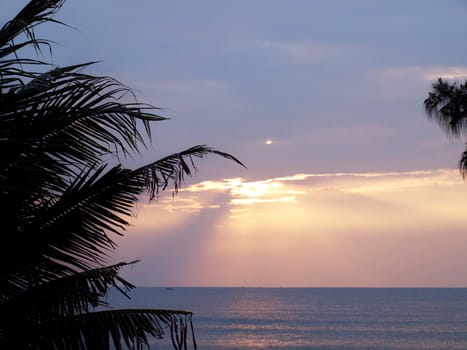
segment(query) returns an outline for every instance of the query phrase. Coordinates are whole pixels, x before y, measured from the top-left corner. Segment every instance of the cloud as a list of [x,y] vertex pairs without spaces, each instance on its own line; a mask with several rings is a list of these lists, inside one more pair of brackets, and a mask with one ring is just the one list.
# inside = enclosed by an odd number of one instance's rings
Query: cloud
[[[305,173],[254,181],[248,181],[242,178],[234,178],[217,181],[202,181],[181,189],[175,198],[164,198],[152,204],[146,205],[146,208],[154,208],[161,209],[170,213],[177,212],[196,213],[205,209],[232,208],[243,208],[242,217],[248,212],[253,214],[261,212],[261,205],[286,204],[298,206],[305,202],[312,202],[318,192],[349,194],[362,194],[372,197],[388,196],[395,193],[407,193],[424,190],[428,188],[448,188],[463,185],[463,181],[457,170],[447,169],[439,169],[437,170],[422,170],[399,172],[370,172],[366,173],[350,172],[326,173]],[[234,216],[238,216],[239,211],[234,211]]]
[[465,255],[465,238],[467,195],[467,186],[456,169],[438,169],[397,172],[365,172],[299,173],[254,181],[241,178],[199,182],[182,189],[174,198],[168,196],[142,208],[130,233],[121,254],[141,258],[142,262],[133,273],[139,275],[136,279],[138,283],[148,285],[156,281],[172,285],[320,286],[465,286],[467,282],[463,273],[467,261]]
[[383,79],[414,81],[412,80],[423,81],[432,81],[439,78],[459,80],[460,79],[467,79],[467,67],[457,67],[447,66],[431,67],[412,66],[408,67],[390,68],[382,71],[381,75]]
[[433,69],[432,73],[427,71],[424,77],[427,80],[435,80],[439,78],[454,80],[463,80],[467,79],[467,67],[444,67],[446,68]]
[[453,80],[463,80],[467,79],[467,67],[459,66],[407,66],[403,67],[392,67],[383,69],[379,68],[369,74],[374,80],[374,91],[385,101],[389,101],[391,110],[401,109],[400,113],[408,114],[409,110],[411,115],[420,112],[420,105],[426,97],[431,86],[438,78]]

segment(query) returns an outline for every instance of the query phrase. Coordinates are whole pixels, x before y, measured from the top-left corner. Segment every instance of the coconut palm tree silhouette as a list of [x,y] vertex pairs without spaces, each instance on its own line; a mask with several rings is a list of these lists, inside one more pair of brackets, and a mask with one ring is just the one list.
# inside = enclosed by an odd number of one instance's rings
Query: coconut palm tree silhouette
[[131,90],[111,77],[90,75],[82,72],[94,62],[55,68],[43,60],[21,57],[23,48],[33,47],[37,52],[52,45],[49,41],[37,38],[33,29],[44,22],[63,24],[52,17],[63,6],[63,0],[32,0],[0,30],[0,202],[2,217],[2,243],[0,247],[0,349],[96,349],[123,348],[138,349],[148,345],[150,337],[161,338],[170,333],[175,349],[186,348],[187,344],[196,347],[192,326],[192,315],[189,311],[150,309],[111,309],[105,299],[109,288],[116,288],[126,296],[134,286],[119,275],[120,269],[135,262],[123,262],[108,266],[109,253],[116,249],[113,235],[122,235],[134,206],[144,191],[148,191],[151,200],[161,191],[171,189],[176,193],[186,177],[196,170],[194,160],[214,154],[244,165],[231,155],[201,144],[134,169],[126,169],[120,161],[124,157],[137,154],[151,141],[151,123],[165,120],[155,107],[137,102]]

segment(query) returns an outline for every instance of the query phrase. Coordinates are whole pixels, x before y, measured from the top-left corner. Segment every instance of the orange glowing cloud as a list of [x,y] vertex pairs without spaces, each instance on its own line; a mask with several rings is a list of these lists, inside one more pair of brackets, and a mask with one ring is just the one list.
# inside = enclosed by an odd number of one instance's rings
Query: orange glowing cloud
[[[177,285],[344,286],[467,286],[467,279],[463,271],[466,264],[467,235],[463,233],[467,224],[467,186],[456,170],[428,170],[407,172],[369,173],[301,174],[248,182],[241,178],[202,182],[185,187],[172,199],[164,199],[141,209],[133,230],[139,238],[127,245],[127,253],[144,252],[151,246],[157,247],[170,236],[185,255],[177,255],[177,259],[186,259],[186,271],[156,278],[167,284]],[[158,254],[156,248],[147,259],[151,260]],[[170,260],[163,251],[158,253]]]

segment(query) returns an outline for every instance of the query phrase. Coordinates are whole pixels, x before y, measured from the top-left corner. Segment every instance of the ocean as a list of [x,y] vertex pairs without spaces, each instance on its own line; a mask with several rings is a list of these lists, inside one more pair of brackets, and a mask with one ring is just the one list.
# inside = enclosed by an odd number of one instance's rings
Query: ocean
[[[467,289],[407,288],[182,288],[138,287],[130,292],[131,301],[112,292],[109,299],[114,308],[156,308],[179,309],[192,311],[198,349],[214,350],[307,349],[325,350],[342,349],[356,350],[369,349],[406,350],[429,349],[467,349]],[[171,349],[168,335],[166,340],[155,342],[150,349]]]

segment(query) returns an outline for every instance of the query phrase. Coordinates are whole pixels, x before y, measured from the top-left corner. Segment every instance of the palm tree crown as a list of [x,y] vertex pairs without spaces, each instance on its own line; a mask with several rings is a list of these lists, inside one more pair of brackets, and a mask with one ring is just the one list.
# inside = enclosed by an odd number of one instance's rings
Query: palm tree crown
[[[453,82],[449,82],[440,78],[433,84],[433,88],[424,102],[426,112],[429,119],[436,121],[447,135],[452,138],[457,139],[467,134],[467,82],[460,84]],[[467,176],[467,148],[462,154],[458,164],[463,177]]]
[[109,255],[116,247],[112,237],[123,233],[134,206],[143,192],[148,190],[151,200],[161,191],[170,187],[177,191],[186,176],[195,171],[194,159],[216,154],[243,165],[231,155],[203,145],[199,145],[155,161],[136,169],[126,169],[119,160],[127,155],[135,154],[151,140],[151,123],[167,119],[157,114],[158,108],[135,101],[132,91],[111,77],[90,75],[82,72],[94,62],[56,68],[46,62],[21,56],[21,49],[32,46],[37,50],[50,45],[49,41],[35,38],[34,27],[45,22],[60,22],[52,18],[63,4],[63,0],[32,0],[10,21],[0,29],[0,204],[3,215],[3,243],[0,247],[0,348],[29,349],[109,349],[112,343],[117,350],[126,347],[134,350],[148,344],[148,335],[160,339],[169,329],[175,349],[186,346],[191,322],[191,313],[186,311],[150,309],[110,310],[104,298],[110,287],[114,287],[126,295],[134,286],[119,276],[119,269],[135,262],[123,262],[108,266]]

